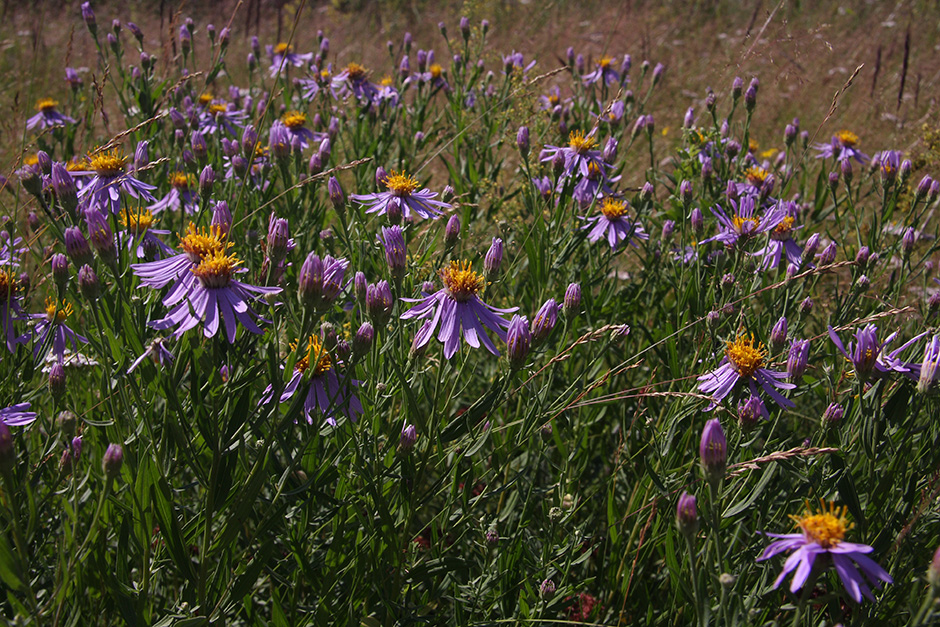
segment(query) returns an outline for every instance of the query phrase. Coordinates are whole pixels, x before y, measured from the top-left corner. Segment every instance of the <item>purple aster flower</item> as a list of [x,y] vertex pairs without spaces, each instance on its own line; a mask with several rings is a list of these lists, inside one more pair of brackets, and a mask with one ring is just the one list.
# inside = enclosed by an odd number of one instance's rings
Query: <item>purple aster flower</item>
[[600,215],[589,217],[579,217],[588,223],[581,229],[589,230],[588,239],[591,243],[605,238],[614,250],[618,249],[623,242],[638,247],[634,239],[648,240],[649,236],[640,224],[626,217],[629,204],[625,201],[618,201],[607,197],[600,208]]
[[719,241],[728,247],[733,247],[750,239],[761,233],[774,229],[786,218],[786,209],[783,204],[778,203],[761,215],[757,213],[755,198],[751,196],[744,196],[736,200],[728,200],[734,210],[730,218],[717,204],[710,210],[718,218],[721,230],[718,235],[702,240],[701,244],[713,241]]
[[121,207],[121,191],[134,198],[154,202],[155,200],[151,192],[156,188],[137,179],[127,173],[125,159],[119,148],[108,152],[99,152],[91,157],[88,165],[90,169],[82,172],[75,172],[75,175],[92,176],[91,180],[80,187],[78,196],[85,206],[100,205],[117,214]]
[[601,157],[601,152],[594,149],[597,144],[593,131],[587,135],[580,131],[572,131],[569,135],[569,145],[565,147],[546,145],[543,150],[540,159],[543,163],[552,161],[558,153],[564,160],[564,171],[567,176],[577,171],[586,178],[590,173],[590,165],[594,164],[598,169],[604,169],[608,167]]
[[224,132],[236,138],[243,128],[248,115],[245,111],[239,109],[232,103],[227,103],[221,100],[210,101],[206,108],[198,114],[198,131],[203,134],[214,134],[218,132]]
[[27,129],[31,130],[38,127],[42,130],[63,126],[66,124],[77,124],[76,120],[57,111],[56,108],[59,103],[55,100],[47,98],[43,98],[38,101],[36,107],[38,113],[27,120]]
[[508,75],[515,71],[521,70],[524,76],[536,65],[537,61],[534,60],[525,65],[523,53],[514,51],[510,54],[502,57],[504,70],[504,74]]
[[783,256],[789,264],[800,267],[802,262],[803,250],[792,238],[793,231],[799,230],[803,226],[794,226],[796,215],[798,209],[796,203],[788,202],[779,203],[784,209],[785,215],[779,223],[769,233],[769,240],[765,247],[750,254],[761,258],[758,270],[765,270],[778,267]]
[[916,380],[919,375],[919,365],[902,361],[898,355],[923,337],[927,333],[922,333],[890,353],[884,354],[884,348],[897,337],[898,332],[890,334],[883,343],[879,343],[877,337],[877,328],[873,323],[855,332],[855,343],[849,343],[847,350],[831,325],[828,329],[829,335],[839,352],[852,363],[858,380],[865,383],[870,377],[882,377],[893,371],[906,375]]
[[290,111],[281,116],[279,121],[287,130],[292,145],[296,140],[304,151],[311,143],[318,143],[322,142],[327,138],[327,134],[323,133],[316,133],[305,127],[306,119],[306,114],[298,111]]
[[157,235],[167,236],[171,231],[152,228],[154,218],[149,209],[140,207],[134,212],[129,209],[123,209],[119,217],[124,230],[118,233],[119,244],[134,252],[138,260],[150,257],[163,257],[174,254],[174,250],[160,239]]
[[888,150],[877,153],[873,160],[873,165],[880,171],[883,182],[892,182],[897,178],[901,165],[901,152],[896,150]]
[[735,388],[740,381],[745,381],[752,396],[758,396],[757,384],[782,408],[794,408],[795,404],[781,395],[777,389],[789,390],[795,388],[794,384],[784,382],[788,374],[770,370],[764,367],[766,360],[766,351],[761,343],[754,345],[754,337],[741,334],[733,341],[727,341],[725,355],[717,369],[697,378],[699,382],[698,388],[702,393],[712,396],[714,400],[705,410],[710,411]]
[[37,419],[37,413],[29,411],[31,403],[25,402],[23,403],[15,404],[4,408],[0,408],[0,422],[8,426],[24,426],[30,424]]
[[183,172],[178,171],[172,173],[169,177],[170,191],[161,199],[147,208],[154,214],[158,214],[166,210],[178,211],[182,208],[188,216],[198,211],[198,196],[194,189],[195,182],[194,177]]
[[127,370],[127,374],[131,374],[145,359],[151,359],[156,366],[166,367],[170,365],[175,359],[172,353],[165,347],[166,340],[162,338],[154,338],[144,351],[131,365]]
[[344,99],[351,95],[362,103],[372,103],[376,98],[378,90],[376,85],[368,80],[369,71],[363,66],[358,63],[353,62],[332,78],[331,86],[337,96]]
[[822,159],[834,158],[841,161],[851,159],[864,164],[869,160],[869,157],[855,148],[858,143],[859,139],[857,135],[847,130],[843,130],[832,136],[830,143],[819,143],[814,146],[817,151],[816,157]]
[[271,77],[276,78],[280,72],[290,66],[301,67],[310,62],[313,58],[313,53],[300,54],[293,52],[293,46],[281,42],[275,45],[266,45],[266,51],[272,61],[269,70]]
[[[610,185],[619,181],[622,176],[608,177],[605,171],[593,163],[588,166],[589,174],[580,178],[572,190],[572,196],[584,210],[595,201],[604,197],[616,195]],[[562,192],[566,184],[565,178],[561,178],[558,183],[556,191]]]
[[0,267],[0,326],[7,348],[11,353],[15,352],[17,344],[24,343],[29,339],[27,334],[17,336],[12,323],[23,319],[23,313],[20,306],[19,283],[12,266]]
[[383,181],[388,191],[362,195],[350,195],[351,199],[368,206],[366,213],[383,212],[387,214],[396,212],[400,212],[405,219],[409,218],[412,212],[425,219],[435,219],[443,214],[441,209],[449,209],[451,205],[434,199],[439,195],[425,188],[418,191],[419,184],[417,180],[403,172],[399,173],[392,171]]
[[546,95],[539,96],[540,108],[545,111],[552,112],[556,106],[564,106],[570,100],[562,100],[559,87],[555,86],[550,89],[548,94]]
[[[304,415],[309,424],[313,424],[313,414],[319,414],[325,417],[327,423],[334,426],[337,424],[334,416],[337,412],[343,414],[351,421],[355,422],[363,410],[361,403],[351,388],[358,385],[358,381],[346,377],[340,378],[337,374],[334,362],[316,335],[311,335],[308,339],[306,350],[298,351],[299,342],[290,343],[291,349],[297,353],[297,357],[292,375],[278,401],[284,402],[292,398],[299,389],[306,388],[306,394],[303,404]],[[268,386],[264,392],[259,404],[269,404],[273,398],[273,386]]]
[[413,346],[417,349],[424,347],[438,328],[437,339],[443,343],[445,356],[448,360],[456,353],[460,345],[461,329],[465,341],[473,348],[479,348],[481,342],[494,355],[501,354],[487,334],[486,328],[495,333],[504,342],[509,324],[500,314],[514,313],[519,308],[503,309],[495,308],[482,301],[478,296],[485,283],[481,275],[473,271],[469,262],[462,263],[454,261],[439,272],[444,287],[436,292],[421,299],[401,299],[418,304],[401,315],[401,319],[428,319],[415,337]]
[[787,551],[793,551],[787,559],[781,572],[773,584],[774,588],[778,588],[788,574],[795,571],[789,590],[795,593],[805,585],[816,566],[828,565],[829,559],[816,561],[818,557],[829,557],[845,589],[856,603],[860,603],[863,596],[874,601],[868,582],[877,589],[881,589],[881,582],[894,583],[889,574],[867,555],[874,551],[871,546],[844,541],[845,534],[853,526],[845,517],[847,507],[837,508],[830,502],[828,510],[822,500],[820,510],[814,512],[808,506],[803,516],[793,517],[802,533],[788,534],[765,534],[778,539],[768,545],[758,561],[763,561]]
[[604,86],[609,86],[620,81],[620,72],[614,67],[615,59],[604,54],[595,64],[596,69],[582,78],[583,82],[586,86],[600,83]]
[[925,348],[924,357],[919,367],[919,373],[917,387],[917,391],[923,394],[928,394],[936,391],[936,385],[938,378],[938,374],[937,370],[940,363],[940,335],[935,335],[929,339]]
[[68,317],[74,312],[70,303],[63,301],[61,306],[57,300],[50,297],[46,299],[46,307],[44,313],[29,315],[29,318],[36,319],[37,323],[33,330],[34,340],[34,357],[37,361],[43,359],[46,353],[51,348],[53,354],[60,363],[64,362],[66,345],[70,343],[74,352],[78,352],[78,343],[88,343],[87,338],[77,334],[65,324]]

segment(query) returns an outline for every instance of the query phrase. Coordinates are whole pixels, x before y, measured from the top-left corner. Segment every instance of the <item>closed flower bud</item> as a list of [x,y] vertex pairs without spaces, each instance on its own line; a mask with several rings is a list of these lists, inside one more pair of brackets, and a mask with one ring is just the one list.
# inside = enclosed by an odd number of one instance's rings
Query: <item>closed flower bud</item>
[[791,146],[796,139],[798,133],[798,129],[791,124],[787,124],[785,128],[784,135],[784,140],[787,147]]
[[399,451],[405,453],[411,452],[417,440],[418,436],[415,426],[406,423],[403,427],[400,435],[399,446]]
[[388,174],[384,167],[378,166],[376,170],[375,179],[376,186],[380,188],[384,187],[385,183],[388,178]]
[[692,209],[689,219],[690,219],[690,225],[694,234],[697,236],[701,234],[704,224],[703,214],[700,208],[697,207]]
[[197,160],[202,161],[206,159],[208,155],[208,148],[203,134],[197,131],[194,131],[191,138],[191,145],[193,154]]
[[12,434],[5,422],[0,421],[0,468],[9,468],[13,467],[15,460],[15,453]]
[[913,250],[914,245],[916,241],[916,234],[913,227],[908,227],[905,231],[902,238],[901,248],[904,258],[908,258]]
[[799,312],[804,315],[808,314],[812,311],[813,307],[813,303],[812,298],[808,297],[802,301],[799,306]]
[[559,308],[558,304],[555,300],[550,298],[542,306],[536,314],[532,322],[531,334],[534,343],[538,343],[544,341],[550,334],[557,322],[557,316]]
[[64,439],[72,438],[76,432],[78,424],[78,418],[74,413],[68,410],[64,410],[57,415],[56,423],[62,433]]
[[928,195],[927,202],[931,204],[935,202],[940,194],[940,181],[934,179],[931,183]]
[[357,301],[361,304],[365,304],[366,292],[368,284],[367,279],[364,273],[360,271],[357,271],[354,276],[353,285]]
[[618,142],[614,137],[610,137],[605,144],[602,154],[602,159],[607,163],[612,163],[616,160],[618,152]]
[[489,279],[495,278],[499,274],[503,257],[503,244],[502,239],[494,237],[490,247],[487,252],[484,259],[484,269],[486,277]]
[[405,242],[403,232],[400,226],[396,225],[388,228],[382,226],[380,240],[384,249],[385,258],[390,272],[393,277],[399,280],[404,276],[407,257],[407,251]]
[[802,253],[801,262],[804,265],[814,258],[818,249],[820,238],[819,233],[813,233],[808,239],[805,245]]
[[524,160],[528,157],[530,146],[529,130],[527,126],[520,126],[517,133],[516,140],[517,146]]
[[281,218],[276,218],[272,213],[269,220],[269,226],[266,243],[267,255],[273,264],[276,265],[285,259],[288,251],[289,239],[289,229],[288,220]]
[[757,99],[757,95],[759,88],[759,81],[755,76],[751,81],[744,95],[745,106],[748,112],[753,111],[756,106]]
[[89,1],[81,4],[81,10],[82,18],[86,26],[93,36],[96,36],[97,30],[96,17]]
[[453,246],[458,241],[461,227],[461,223],[457,214],[451,215],[446,224],[444,236],[444,241],[447,246]]
[[860,275],[856,281],[855,287],[858,291],[862,293],[867,291],[870,287],[870,281],[866,275]]
[[554,597],[556,590],[556,584],[550,579],[544,579],[539,586],[539,596],[541,600],[548,601]]
[[323,171],[323,162],[321,154],[319,152],[315,152],[311,157],[308,163],[308,172],[311,176],[315,176]]
[[530,350],[532,338],[529,328],[529,324],[524,316],[514,315],[509,325],[506,338],[507,346],[507,355],[511,368],[515,370],[524,365],[526,359]]
[[683,119],[683,128],[687,129],[691,129],[694,125],[695,118],[694,111],[694,107],[689,107],[687,110]]
[[787,325],[787,321],[785,317],[781,317],[772,328],[770,335],[770,343],[773,351],[779,351],[785,343],[788,329]]
[[830,242],[818,256],[819,260],[819,265],[824,266],[834,263],[836,256],[836,246],[835,242]]
[[732,84],[731,93],[733,101],[737,101],[741,96],[744,88],[743,81],[740,77],[734,77]]
[[742,429],[749,430],[755,427],[766,414],[766,408],[760,398],[752,395],[738,404],[738,422]]
[[212,217],[210,225],[219,227],[223,236],[227,236],[229,232],[232,222],[232,214],[226,201],[219,201],[214,205]]
[[678,501],[677,508],[677,525],[681,533],[688,538],[692,538],[696,535],[699,526],[697,514],[697,506],[696,497],[685,492],[683,492]]
[[929,175],[925,175],[918,184],[915,194],[918,201],[922,200],[928,195],[932,181],[931,177]]
[[55,361],[50,369],[48,377],[48,388],[50,393],[54,400],[60,400],[66,392],[66,374],[63,366],[61,362]]
[[682,202],[684,206],[688,207],[692,200],[693,194],[692,183],[688,180],[684,180],[680,183],[679,190],[679,195]]
[[375,284],[371,284],[367,286],[366,297],[366,310],[376,327],[380,328],[384,328],[388,322],[394,305],[390,287],[387,281],[383,280]]
[[727,461],[727,441],[719,420],[715,418],[707,422],[701,436],[700,445],[700,457],[702,466],[709,481],[715,481],[724,477]]
[[580,309],[582,297],[582,293],[580,285],[577,283],[570,283],[566,290],[563,303],[563,310],[566,315],[576,315]]
[[654,188],[652,184],[648,181],[643,184],[641,188],[639,195],[640,201],[647,202],[651,200],[654,194]]
[[56,253],[51,257],[50,264],[53,278],[60,295],[64,294],[69,278],[68,260],[64,254]]
[[341,216],[345,214],[345,194],[338,180],[335,176],[330,176],[327,186],[330,199],[336,212]]
[[52,164],[51,169],[51,181],[53,190],[62,208],[68,213],[73,214],[78,205],[77,188],[74,179],[63,164],[57,162]]
[[[96,207],[91,207],[85,211],[85,217],[88,229],[90,242],[92,247],[104,261],[109,262],[115,260],[117,256],[113,235],[106,216]],[[79,261],[75,260],[78,266]]]
[[206,165],[201,172],[199,179],[199,186],[200,194],[203,198],[207,198],[211,195],[215,182],[215,172],[211,165]]
[[103,471],[108,479],[113,479],[117,477],[123,464],[124,456],[121,445],[112,443],[108,447],[104,455],[102,463]]
[[794,340],[789,350],[786,365],[788,375],[791,382],[796,383],[802,381],[803,375],[807,367],[809,351],[809,340]]
[[829,426],[834,426],[840,423],[844,415],[844,408],[838,403],[834,402],[829,404],[823,414],[822,419],[823,424]]
[[906,183],[910,176],[912,168],[912,164],[909,159],[905,159],[901,163],[899,171],[899,180],[902,186]]
[[675,228],[675,222],[672,220],[666,220],[663,224],[661,234],[661,240],[663,245],[667,245],[671,239]]
[[368,322],[363,322],[353,338],[352,345],[353,356],[360,357],[370,352],[374,340],[375,334],[373,326]]

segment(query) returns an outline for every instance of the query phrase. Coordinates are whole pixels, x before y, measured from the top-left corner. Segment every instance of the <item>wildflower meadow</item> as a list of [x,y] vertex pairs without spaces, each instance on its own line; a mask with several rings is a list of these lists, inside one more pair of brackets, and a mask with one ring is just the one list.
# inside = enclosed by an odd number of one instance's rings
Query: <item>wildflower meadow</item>
[[342,42],[288,20],[275,40],[236,34],[228,15],[214,22],[175,14],[169,41],[133,23],[120,5],[66,4],[73,38],[92,44],[90,56],[69,53],[49,93],[30,94],[31,113],[15,119],[0,190],[0,620],[10,625],[489,625],[508,624],[689,625],[927,625],[940,623],[940,347],[937,251],[940,156],[936,118],[916,142],[881,146],[849,119],[828,122],[865,74],[852,67],[825,98],[830,107],[757,132],[756,112],[777,107],[774,87],[746,72],[680,103],[657,99],[672,69],[611,41],[603,55],[558,40],[552,55],[495,47],[487,18],[442,21],[435,34],[369,42],[386,60],[371,67]]

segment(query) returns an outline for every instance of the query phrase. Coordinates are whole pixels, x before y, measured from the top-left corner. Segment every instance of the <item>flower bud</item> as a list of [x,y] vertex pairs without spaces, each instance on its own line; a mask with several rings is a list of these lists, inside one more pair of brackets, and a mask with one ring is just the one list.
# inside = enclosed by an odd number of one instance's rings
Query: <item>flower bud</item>
[[830,242],[822,252],[818,255],[819,261],[819,265],[824,266],[834,263],[836,256],[836,246],[835,242]]
[[[93,206],[85,211],[85,217],[88,229],[90,242],[92,247],[104,261],[110,262],[116,259],[117,255],[117,251],[115,246],[114,237],[109,224],[107,218],[98,208]],[[68,242],[65,243],[68,251]],[[80,262],[75,259],[76,265]]]
[[703,469],[709,481],[715,481],[724,477],[727,461],[727,441],[719,420],[715,418],[707,422],[701,436],[700,445],[700,458]]
[[537,312],[532,322],[531,333],[533,342],[538,343],[544,341],[555,327],[557,320],[557,315],[559,307],[557,302],[553,299],[549,298]]
[[225,201],[219,201],[214,205],[211,223],[212,226],[218,226],[223,236],[227,236],[231,227],[232,221],[232,215],[227,202]]
[[68,410],[64,410],[58,414],[56,421],[57,425],[61,431],[64,439],[72,438],[76,432],[78,424],[78,417],[72,412]]
[[731,93],[733,101],[737,101],[741,96],[744,88],[743,84],[743,80],[739,77],[734,77],[732,84]]
[[487,252],[484,259],[484,270],[485,274],[488,279],[493,279],[499,274],[503,257],[503,244],[502,239],[494,237],[490,247]]
[[289,228],[288,221],[282,218],[278,218],[272,213],[269,220],[269,226],[266,243],[266,251],[268,257],[275,266],[285,259],[288,251],[289,241]]
[[759,397],[752,395],[738,404],[738,422],[742,429],[749,430],[753,428],[759,423],[761,419],[766,418],[767,411],[765,406]]
[[807,367],[809,350],[809,340],[794,340],[789,350],[786,365],[788,375],[791,382],[796,383],[800,382]]
[[855,287],[858,292],[862,293],[867,292],[870,287],[870,282],[869,278],[865,275],[860,275],[856,281]]
[[527,126],[520,126],[517,133],[516,140],[517,146],[523,158],[525,160],[528,156],[530,148],[530,143],[529,130]]
[[203,162],[208,156],[208,148],[203,134],[197,131],[194,131],[191,138],[191,143],[192,151],[196,159]]
[[394,305],[390,287],[387,281],[383,280],[375,284],[371,284],[367,286],[366,297],[366,310],[376,327],[380,328],[384,328],[388,322]]
[[396,225],[388,228],[382,227],[380,240],[384,248],[385,257],[390,273],[396,280],[400,280],[404,276],[407,256],[407,251],[403,233],[400,226]]
[[833,402],[827,406],[822,417],[823,424],[829,426],[834,426],[840,423],[844,415],[844,410],[839,403]]
[[64,254],[56,253],[51,257],[50,264],[53,278],[60,295],[64,294],[68,282],[70,277],[69,275],[68,260]]
[[357,301],[362,305],[365,303],[366,293],[368,284],[367,279],[364,273],[360,271],[357,271],[354,276],[353,285]]
[[63,364],[56,360],[51,366],[48,377],[48,388],[50,393],[54,400],[60,400],[66,392],[66,375]]
[[378,166],[376,170],[375,177],[375,182],[377,187],[380,188],[385,187],[385,184],[388,178],[388,174],[384,167]]
[[451,215],[446,224],[444,236],[445,243],[448,247],[455,245],[459,238],[461,223],[457,214]]
[[353,356],[360,357],[370,352],[374,340],[375,332],[373,326],[368,322],[363,322],[353,338],[352,345]]
[[315,152],[311,157],[308,163],[308,171],[311,176],[315,176],[323,171],[323,162],[321,153]]
[[691,203],[693,195],[693,190],[692,186],[691,181],[687,180],[683,180],[680,184],[679,189],[679,195],[682,202],[685,207],[688,207]]
[[539,586],[539,596],[541,600],[548,601],[554,597],[556,590],[556,584],[550,579],[544,579]]
[[335,176],[331,176],[328,180],[327,188],[331,202],[336,212],[341,216],[345,214],[345,194],[338,180]]
[[563,303],[563,310],[566,315],[575,315],[579,312],[582,298],[582,293],[580,285],[577,283],[570,283],[566,290]]
[[759,89],[759,81],[755,76],[751,81],[744,95],[745,107],[748,112],[752,112],[756,106],[758,89]]
[[51,169],[51,181],[53,190],[60,204],[65,211],[72,214],[78,206],[77,189],[74,179],[63,164],[57,162],[52,164]]
[[677,525],[681,533],[685,536],[690,539],[696,535],[699,526],[697,514],[697,506],[696,497],[685,492],[683,492],[678,501],[677,510]]
[[810,260],[814,258],[818,249],[820,238],[819,233],[813,233],[808,239],[804,247],[801,259],[801,264],[806,265]]
[[403,453],[407,453],[412,450],[416,442],[418,435],[415,426],[406,423],[403,427],[401,432],[398,450]]
[[200,194],[203,198],[207,198],[211,195],[215,181],[215,173],[213,167],[207,164],[202,171],[199,178],[199,186]]
[[690,216],[690,225],[694,234],[697,236],[701,234],[704,224],[703,214],[700,208],[697,207],[692,209]]
[[108,447],[104,455],[102,463],[103,471],[108,479],[115,479],[120,472],[123,462],[124,456],[122,447],[118,444],[112,443]]
[[89,1],[81,4],[81,10],[82,18],[88,29],[93,36],[96,37],[97,31],[96,17]]
[[899,180],[902,186],[906,183],[910,176],[912,168],[912,164],[909,159],[905,159],[901,163],[899,171]]
[[808,314],[812,311],[813,307],[813,303],[812,298],[808,297],[802,301],[799,306],[799,312],[804,315]]
[[529,328],[529,324],[526,318],[518,315],[514,315],[510,322],[508,329],[506,338],[507,346],[507,355],[510,365],[513,370],[517,369],[524,364],[530,350],[532,338]]

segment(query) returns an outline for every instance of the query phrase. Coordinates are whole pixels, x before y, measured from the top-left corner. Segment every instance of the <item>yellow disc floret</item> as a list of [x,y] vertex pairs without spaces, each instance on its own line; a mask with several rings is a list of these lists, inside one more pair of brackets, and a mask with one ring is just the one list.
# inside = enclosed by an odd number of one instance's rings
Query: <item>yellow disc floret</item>
[[430,66],[429,69],[432,79],[440,79],[443,73],[443,69],[441,65],[435,63]]
[[15,295],[18,286],[17,279],[13,273],[4,270],[0,270],[0,306],[1,306],[9,302]]
[[470,299],[485,288],[485,281],[481,275],[473,271],[470,262],[462,262],[452,261],[449,266],[443,268],[440,272],[441,279],[446,289],[452,298],[458,302],[464,302]]
[[404,172],[398,172],[393,171],[386,176],[384,182],[388,190],[401,197],[410,196],[419,186],[418,180]]
[[36,106],[37,111],[43,112],[47,112],[54,111],[59,104],[56,100],[48,98],[38,99]]
[[[312,375],[317,376],[321,375],[332,369],[332,362],[328,353],[317,336],[311,335],[308,340],[305,353],[299,355],[294,365],[296,372],[304,373],[314,364]],[[291,350],[296,351],[299,345],[299,339],[290,344]]]
[[291,51],[293,47],[288,44],[284,42],[280,42],[274,46],[273,50],[274,54],[279,55],[286,53]]
[[185,236],[181,238],[180,246],[194,263],[200,263],[204,257],[218,252],[223,253],[232,245],[223,234],[220,226],[216,225],[211,226],[207,229],[203,228],[197,228],[191,221],[187,228]]
[[141,206],[136,213],[132,213],[130,209],[126,209],[121,213],[120,218],[122,224],[126,230],[136,237],[138,237],[146,233],[153,223],[153,216],[149,209]]
[[212,102],[213,98],[212,93],[208,92],[203,92],[198,98],[198,103],[204,106],[208,105]]
[[806,506],[806,511],[803,516],[790,516],[801,529],[807,540],[812,541],[825,548],[831,548],[843,540],[846,533],[853,525],[846,519],[847,507],[838,508],[830,502],[827,509],[826,503],[820,499],[820,509],[814,512],[807,501]]
[[386,75],[380,80],[379,85],[383,87],[389,87],[393,85],[393,80],[390,75]]
[[746,336],[742,334],[737,337],[735,341],[727,341],[726,352],[727,359],[742,378],[750,378],[759,369],[763,367],[766,355],[766,351],[762,343],[758,342],[756,346],[753,336]]
[[305,125],[306,119],[306,114],[298,111],[290,111],[281,116],[281,121],[288,129],[296,129],[301,128]]
[[744,174],[748,182],[755,187],[759,187],[762,185],[769,175],[769,171],[757,166],[752,166],[746,170]]
[[836,133],[836,136],[842,146],[850,147],[854,146],[858,143],[859,139],[856,133],[847,130],[843,130]]
[[202,258],[201,262],[191,270],[197,276],[206,288],[220,288],[228,286],[233,274],[240,262],[235,254],[227,255],[221,250],[216,250]]
[[47,297],[45,303],[45,309],[46,319],[51,323],[64,323],[69,316],[73,313],[73,306],[65,300],[60,304],[55,298]]
[[614,62],[614,59],[604,54],[597,63],[598,67],[606,69]]
[[731,221],[735,230],[739,232],[743,232],[743,228],[746,223],[751,223],[756,230],[760,223],[760,218],[755,216],[747,217],[742,217],[737,214],[734,214]]
[[615,200],[607,197],[600,208],[601,213],[609,220],[617,220],[626,214],[627,210],[627,206],[626,202]]
[[594,148],[596,144],[596,138],[592,135],[586,135],[581,131],[571,131],[569,135],[569,147],[575,150],[577,153],[582,154]]
[[228,112],[228,105],[225,103],[213,103],[208,106],[207,111],[212,115],[216,117],[220,115]]
[[120,148],[116,148],[109,151],[101,151],[91,156],[90,161],[90,168],[95,171],[97,175],[107,177],[117,176],[125,171],[125,158]]
[[192,186],[195,181],[194,177],[183,172],[178,171],[172,173],[169,177],[169,182],[172,187],[178,190],[187,190]]
[[347,65],[346,70],[348,78],[353,81],[363,80],[367,74],[366,68],[360,64],[355,62],[352,62]]
[[795,220],[793,217],[787,216],[777,225],[771,233],[771,238],[778,241],[784,241],[791,238],[791,234]]

